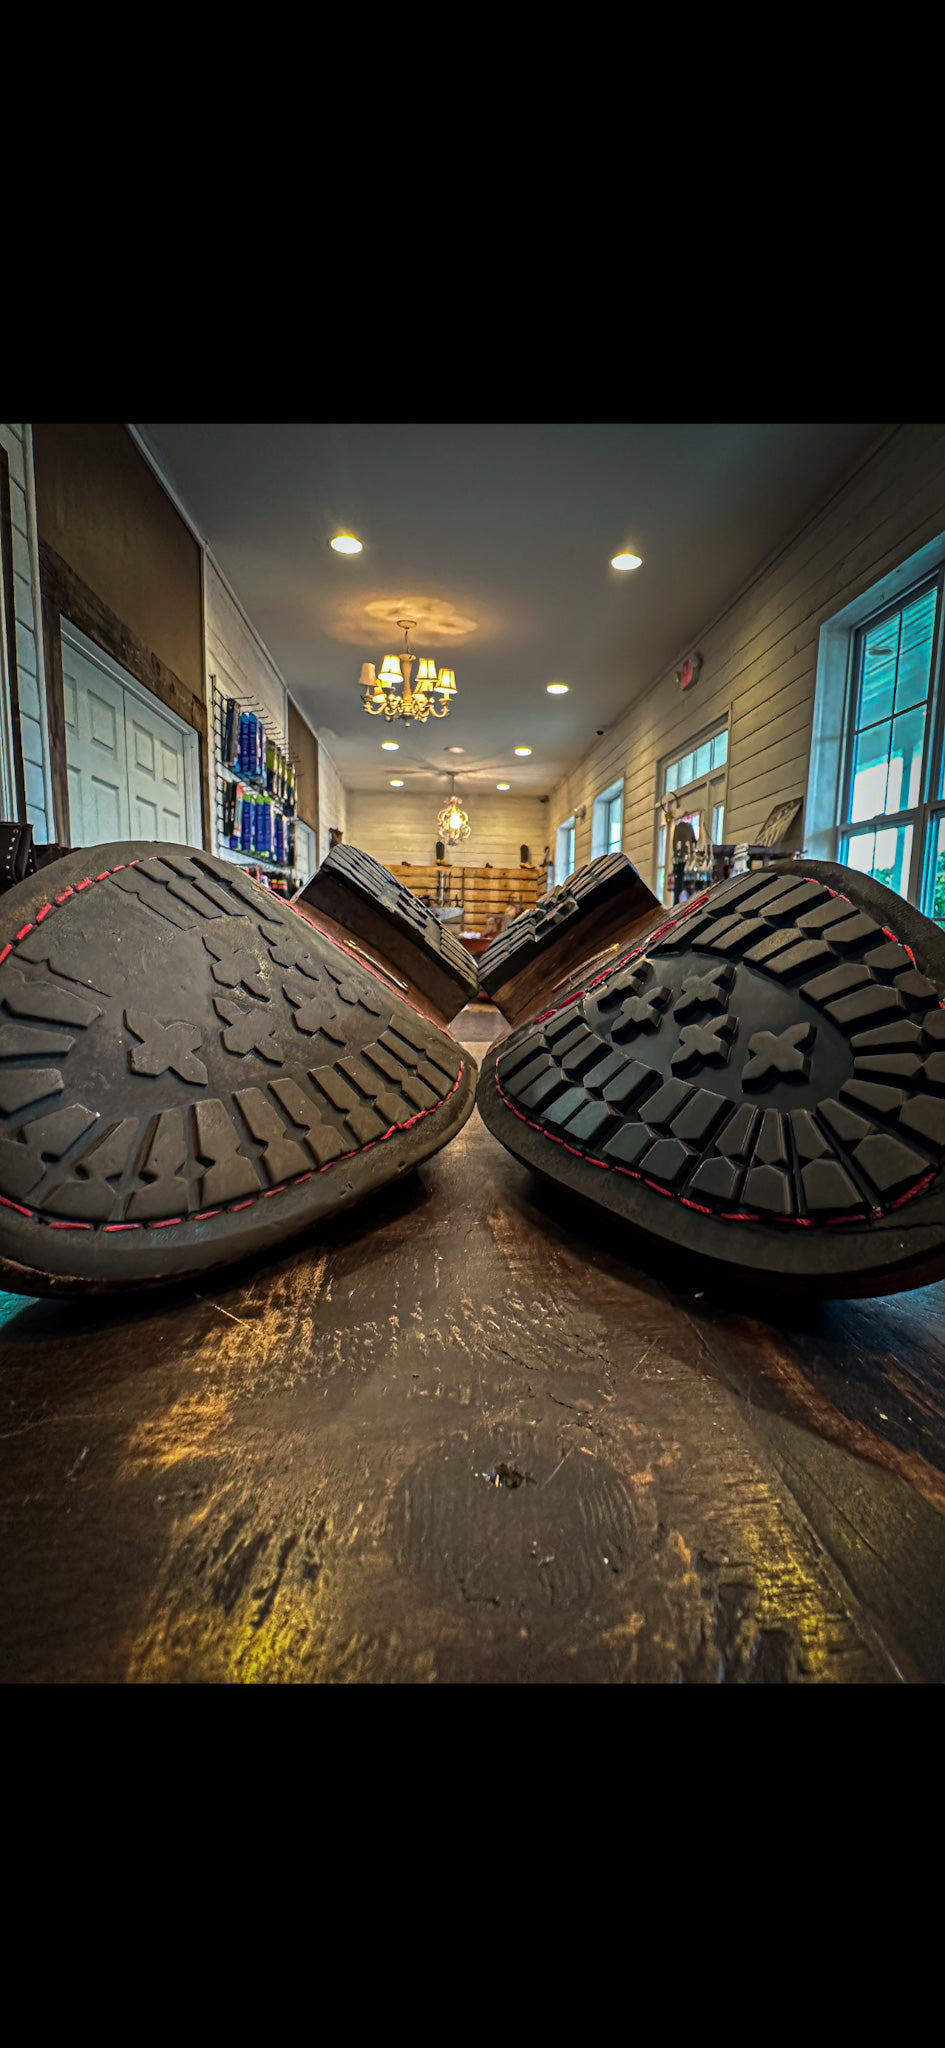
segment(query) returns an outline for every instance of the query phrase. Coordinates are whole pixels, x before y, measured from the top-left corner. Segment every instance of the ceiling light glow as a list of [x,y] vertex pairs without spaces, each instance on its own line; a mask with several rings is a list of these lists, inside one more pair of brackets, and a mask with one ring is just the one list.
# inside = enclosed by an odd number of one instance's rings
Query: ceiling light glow
[[331,539],[330,545],[333,550],[341,554],[356,554],[362,551],[362,544],[355,536],[348,534],[339,534]]
[[390,787],[395,788],[400,788],[404,786],[403,779],[397,778],[392,778],[390,781]]
[[519,746],[514,749],[515,754],[518,756],[531,756],[532,750],[530,746]]
[[391,741],[381,742],[381,749],[385,751],[395,751],[399,750],[399,743]]
[[630,550],[616,554],[612,559],[611,566],[620,571],[632,570],[642,565],[642,557]]
[[547,694],[558,695],[568,693],[569,685],[563,682],[553,682],[546,685]]
[[497,790],[502,791],[508,791],[510,788],[510,784],[506,782],[496,783]]

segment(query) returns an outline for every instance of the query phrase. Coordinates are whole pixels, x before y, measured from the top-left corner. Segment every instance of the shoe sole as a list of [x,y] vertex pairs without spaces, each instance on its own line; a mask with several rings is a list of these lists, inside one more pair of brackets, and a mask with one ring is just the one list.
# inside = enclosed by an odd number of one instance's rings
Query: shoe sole
[[101,1291],[180,1279],[270,1248],[416,1167],[456,1135],[473,1107],[476,1067],[466,1052],[367,965],[232,865],[199,851],[174,845],[116,844],[71,853],[0,899],[0,1284],[15,1292]]
[[638,926],[662,916],[662,907],[625,854],[602,856],[576,871],[567,882],[540,899],[534,909],[520,913],[503,934],[488,947],[479,960],[479,987],[514,1025],[554,988],[582,968],[593,955],[619,942],[623,944]]
[[575,985],[488,1052],[476,1096],[486,1126],[523,1162],[616,1213],[639,1230],[754,1278],[834,1294],[874,1294],[920,1285],[945,1273],[945,936],[882,884],[832,864],[785,862],[717,886],[622,951],[615,964]]
[[440,1022],[449,1023],[479,991],[475,962],[452,931],[372,857],[356,848],[342,845],[332,849],[309,883],[294,899],[295,906],[333,937],[348,936],[368,950],[368,957],[402,982],[406,994]]

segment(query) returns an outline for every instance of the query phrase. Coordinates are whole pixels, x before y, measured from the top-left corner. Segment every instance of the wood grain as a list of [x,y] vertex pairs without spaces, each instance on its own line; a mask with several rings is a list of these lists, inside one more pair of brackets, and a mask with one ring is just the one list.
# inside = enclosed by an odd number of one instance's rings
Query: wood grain
[[[492,1140],[475,1114],[454,1143],[419,1172],[276,1258],[124,1307],[2,1300],[4,1369],[0,1389],[0,1678],[6,1682],[227,1683],[900,1683],[945,1680],[945,1351],[942,1285],[884,1302],[797,1306],[712,1290],[669,1257],[638,1264],[631,1234],[594,1207],[530,1176]],[[454,1028],[480,1051],[491,1013],[478,1004]]]

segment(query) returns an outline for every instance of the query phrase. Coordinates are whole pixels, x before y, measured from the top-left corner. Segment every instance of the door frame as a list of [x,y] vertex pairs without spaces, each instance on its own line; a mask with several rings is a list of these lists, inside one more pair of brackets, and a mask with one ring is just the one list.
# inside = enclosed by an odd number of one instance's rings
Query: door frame
[[194,846],[201,844],[200,738],[196,729],[181,718],[153,692],[149,690],[64,615],[60,614],[59,623],[61,640],[68,643],[88,661],[99,668],[105,676],[161,719],[183,738],[183,775],[187,835],[186,844]]

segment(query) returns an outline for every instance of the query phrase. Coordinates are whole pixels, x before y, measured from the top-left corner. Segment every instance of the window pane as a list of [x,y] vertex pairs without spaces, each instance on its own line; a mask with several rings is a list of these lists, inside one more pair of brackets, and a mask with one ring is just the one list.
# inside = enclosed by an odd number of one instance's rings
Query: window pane
[[911,808],[919,802],[920,778],[926,707],[922,704],[893,720],[892,741],[887,796],[885,808],[889,813]]
[[872,876],[899,894],[905,894],[908,884],[912,845],[913,827],[910,823],[899,827],[881,828],[876,831],[846,835],[841,856],[842,861],[858,872]]
[[725,764],[727,757],[728,732],[727,729],[716,735],[712,743],[712,754],[711,765],[713,769]]
[[864,631],[862,643],[862,668],[857,723],[858,728],[875,723],[890,716],[892,712],[901,619],[900,614]]
[[855,742],[850,815],[851,820],[870,818],[886,811],[887,771],[891,729],[888,723],[873,727],[858,735]]
[[933,588],[905,608],[902,614],[899,659],[896,687],[895,704],[896,712],[925,700],[928,692],[935,618],[936,592]]
[[678,784],[678,774],[679,764],[677,762],[670,765],[666,772],[665,785],[665,793],[669,793],[675,790]]
[[693,763],[694,757],[691,752],[680,759],[679,768],[679,787],[683,787],[693,779],[694,769]]
[[724,806],[721,802],[714,806],[712,825],[712,839],[714,844],[719,844],[722,839],[724,811]]
[[711,764],[712,743],[704,743],[698,747],[695,753],[695,767],[694,772],[696,776],[708,774]]

